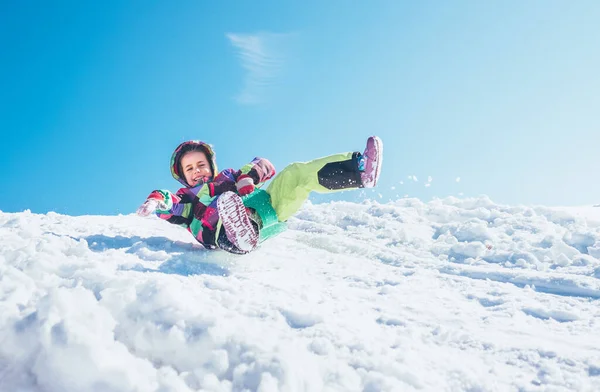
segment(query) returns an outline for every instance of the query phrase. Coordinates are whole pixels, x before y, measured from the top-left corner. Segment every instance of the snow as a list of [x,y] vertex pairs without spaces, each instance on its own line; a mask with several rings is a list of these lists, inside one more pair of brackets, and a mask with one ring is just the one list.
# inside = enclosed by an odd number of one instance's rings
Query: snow
[[587,391],[600,390],[600,219],[600,207],[536,207],[499,205],[483,197],[438,199],[427,203],[409,198],[388,202],[308,204],[289,222],[289,230],[245,256],[203,250],[184,229],[152,217],[122,216],[66,216],[57,214],[0,213],[0,391],[407,391],[416,390],[439,391]]

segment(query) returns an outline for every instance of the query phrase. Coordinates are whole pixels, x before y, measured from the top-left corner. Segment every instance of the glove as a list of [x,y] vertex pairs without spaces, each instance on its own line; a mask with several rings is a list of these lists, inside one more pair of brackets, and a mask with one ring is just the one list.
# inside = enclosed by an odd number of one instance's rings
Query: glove
[[155,211],[159,205],[160,201],[153,199],[148,199],[138,208],[136,212],[139,216],[145,217],[155,212]]
[[245,174],[239,176],[237,182],[236,181],[236,186],[239,196],[243,196],[247,195],[251,193],[255,190],[255,185],[253,179],[249,176]]
[[164,197],[160,192],[154,191],[149,195],[147,199],[136,211],[137,215],[144,217],[154,213],[157,209],[162,210],[168,210],[168,206],[165,202]]

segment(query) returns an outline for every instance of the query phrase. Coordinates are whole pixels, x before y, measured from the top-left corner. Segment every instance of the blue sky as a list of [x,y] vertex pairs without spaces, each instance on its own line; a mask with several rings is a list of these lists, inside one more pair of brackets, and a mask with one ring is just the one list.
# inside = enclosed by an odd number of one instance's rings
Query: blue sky
[[[0,211],[56,212],[74,215],[132,213],[153,188],[177,190],[179,184],[169,176],[169,159],[174,148],[184,140],[201,139],[214,145],[220,168],[240,167],[255,156],[267,157],[281,170],[287,163],[345,151],[362,150],[367,135],[378,134],[385,143],[385,159],[379,186],[375,191],[343,192],[334,198],[355,201],[370,198],[386,201],[407,195],[427,201],[434,197],[487,195],[495,202],[517,204],[575,205],[600,203],[599,154],[600,128],[600,27],[600,3],[596,1],[372,1],[368,2],[320,1],[125,2],[112,0],[100,2],[4,2],[0,16],[0,180],[4,188],[0,195]],[[332,199],[323,196],[312,199],[318,202]]]

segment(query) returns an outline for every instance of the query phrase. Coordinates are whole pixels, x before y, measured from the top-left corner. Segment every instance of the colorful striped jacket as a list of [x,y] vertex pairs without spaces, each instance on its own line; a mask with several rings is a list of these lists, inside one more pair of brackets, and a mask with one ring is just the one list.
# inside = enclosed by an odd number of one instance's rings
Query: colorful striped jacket
[[149,198],[157,199],[163,202],[163,209],[156,209],[157,216],[171,223],[186,227],[202,245],[210,249],[217,248],[217,230],[219,219],[216,203],[218,196],[227,191],[236,191],[236,182],[240,175],[246,174],[252,178],[256,187],[261,187],[264,182],[272,178],[275,174],[275,167],[266,159],[257,157],[244,166],[240,170],[226,169],[220,172],[207,182],[191,187],[187,184],[179,166],[179,162],[184,153],[193,149],[198,149],[205,152],[213,170],[213,174],[217,172],[215,154],[210,145],[199,141],[190,141],[181,144],[174,152],[171,161],[171,170],[173,177],[186,186],[173,193],[167,190],[156,190],[151,193]]

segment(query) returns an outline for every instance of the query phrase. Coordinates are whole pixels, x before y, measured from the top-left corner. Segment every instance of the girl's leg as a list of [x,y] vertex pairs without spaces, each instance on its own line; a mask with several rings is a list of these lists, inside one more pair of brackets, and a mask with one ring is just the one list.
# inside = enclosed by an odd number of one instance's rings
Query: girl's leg
[[299,162],[293,163],[284,168],[269,184],[267,191],[271,197],[272,204],[277,214],[279,221],[285,221],[299,209],[312,191],[320,193],[328,193],[363,187],[358,162],[361,155],[358,151],[327,156],[307,162]]

